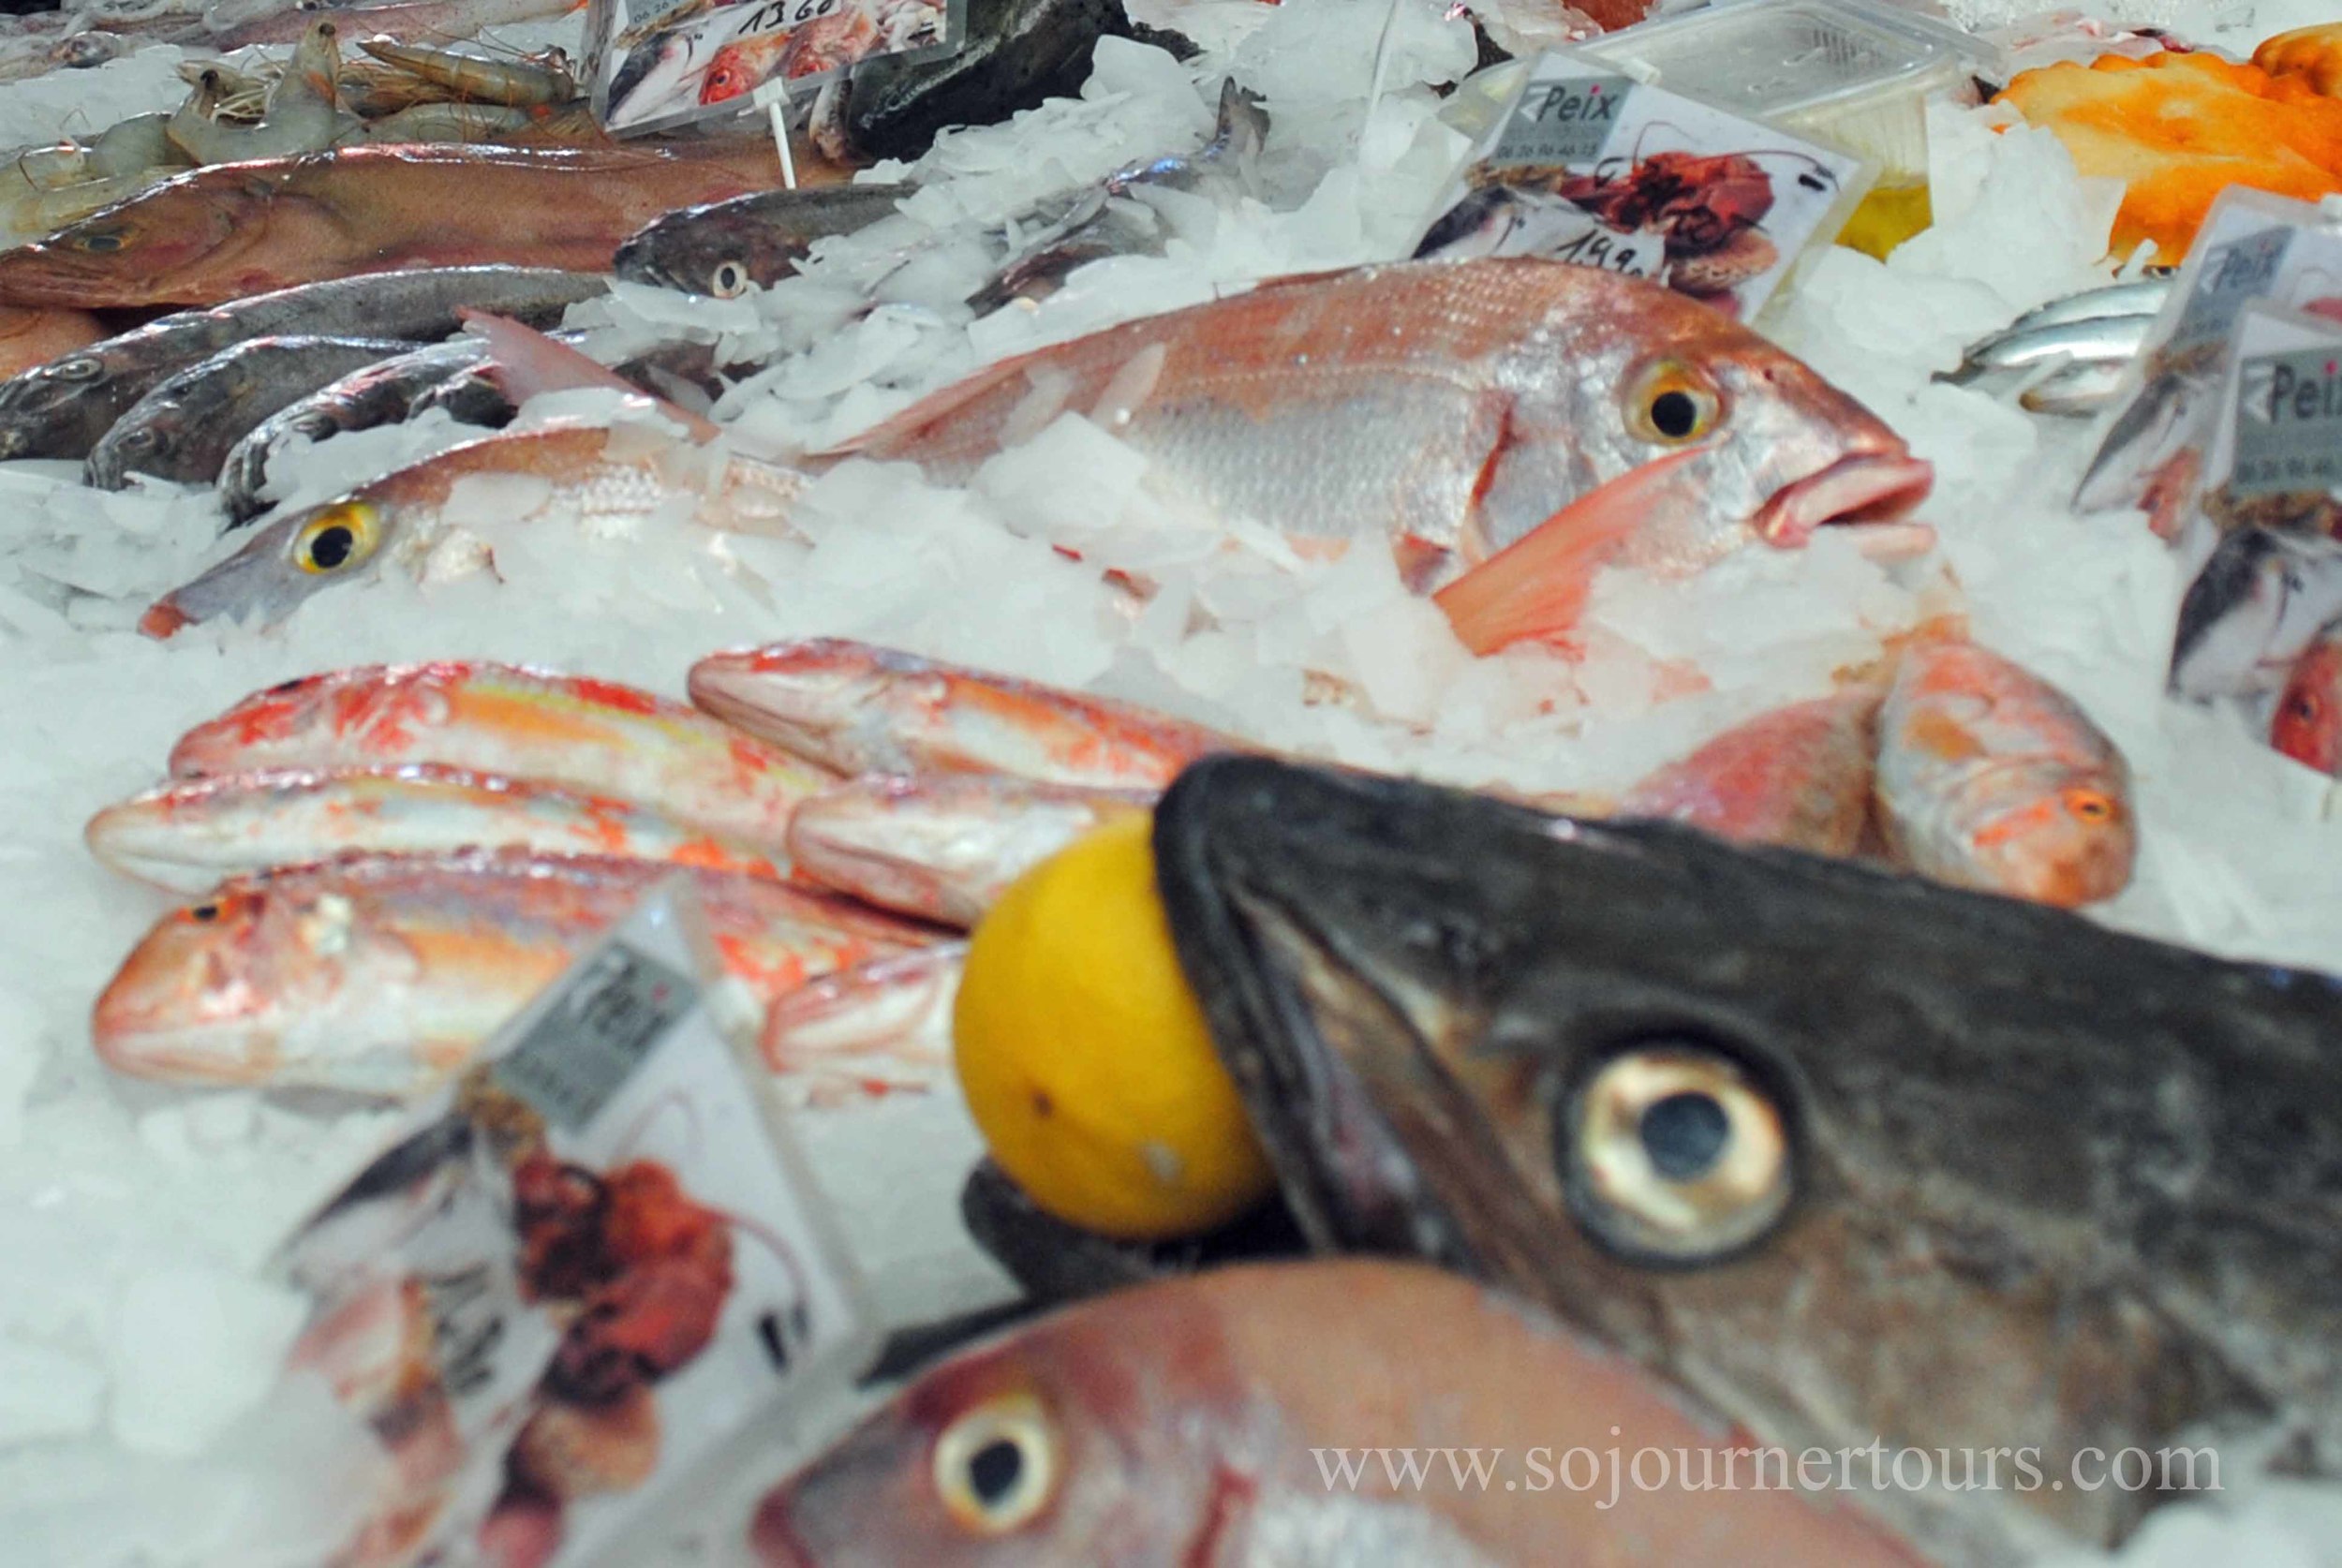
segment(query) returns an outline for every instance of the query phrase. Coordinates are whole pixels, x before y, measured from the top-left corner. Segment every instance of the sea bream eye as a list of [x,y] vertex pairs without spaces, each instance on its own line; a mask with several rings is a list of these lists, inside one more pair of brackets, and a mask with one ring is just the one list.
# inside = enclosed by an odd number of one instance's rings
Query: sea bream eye
[[1723,396],[1712,378],[1695,366],[1672,361],[1659,361],[1628,377],[1624,389],[1626,426],[1639,439],[1664,445],[1679,445],[1705,437],[1719,424],[1723,412]]
[[362,563],[372,555],[378,535],[375,509],[361,503],[350,503],[323,509],[298,531],[293,542],[294,562],[304,571],[327,575]]
[[1604,1249],[1638,1262],[1682,1265],[1708,1262],[1736,1252],[1761,1236],[1784,1212],[1792,1190],[1790,1146],[1785,1120],[1770,1094],[1734,1060],[1717,1051],[1694,1043],[1667,1043],[1628,1049],[1607,1058],[1564,1104],[1555,1131],[1557,1166],[1573,1212]]
[[993,1537],[1015,1531],[1040,1515],[1053,1498],[1060,1467],[1059,1436],[1045,1406],[1032,1395],[1020,1393],[993,1398],[959,1414],[937,1437],[933,1451],[933,1479],[938,1496],[956,1523],[975,1533]]

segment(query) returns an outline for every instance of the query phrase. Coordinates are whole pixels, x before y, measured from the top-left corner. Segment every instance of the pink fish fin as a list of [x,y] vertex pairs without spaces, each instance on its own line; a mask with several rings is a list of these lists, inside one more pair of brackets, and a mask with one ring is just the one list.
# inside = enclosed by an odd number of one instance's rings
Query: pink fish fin
[[[1074,362],[1067,352],[1074,345],[1055,345],[1004,360],[925,396],[896,415],[832,448],[809,455],[820,460],[859,454],[882,460],[915,460],[926,436],[975,424],[987,402],[1001,407],[1002,427],[1023,424],[1035,431],[1060,411],[1093,412],[1125,362]],[[1133,354],[1144,353],[1148,344],[1134,344]]]
[[481,310],[467,308],[458,311],[459,318],[486,342],[499,388],[516,404],[543,392],[588,388],[613,390],[653,402],[663,415],[680,424],[696,441],[705,443],[722,433],[715,422],[649,392],[575,349],[519,322]]
[[1519,641],[1535,640],[1560,643],[1582,613],[1595,572],[1630,540],[1656,506],[1667,504],[1681,466],[1699,453],[1695,450],[1654,460],[1610,481],[1567,505],[1515,542],[1465,573],[1433,596],[1463,643],[1475,655],[1486,656]]

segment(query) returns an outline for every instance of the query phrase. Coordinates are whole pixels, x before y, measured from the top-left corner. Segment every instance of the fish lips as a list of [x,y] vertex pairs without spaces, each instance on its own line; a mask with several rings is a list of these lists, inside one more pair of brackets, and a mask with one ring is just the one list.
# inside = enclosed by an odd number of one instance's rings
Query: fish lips
[[[1549,851],[1586,838],[1589,858],[1632,863],[1653,845],[1701,836],[1666,823],[1614,827],[1554,818],[1478,796],[1399,780],[1229,755],[1190,766],[1158,806],[1153,832],[1158,884],[1179,958],[1303,1232],[1316,1250],[1413,1255],[1556,1302],[1582,1294],[1584,1270],[1716,1264],[1756,1244],[1780,1220],[1697,1258],[1638,1254],[1628,1241],[1589,1234],[1592,1250],[1564,1235],[1582,1192],[1556,1158],[1558,1136],[1592,1068],[1623,1048],[1680,1039],[1731,1041],[1788,1116],[1795,1072],[1762,1048],[1765,1029],[1728,1009],[1593,973],[1572,996],[1546,998],[1518,983],[1556,942],[1556,923],[1537,914],[1552,898]],[[1632,1340],[1652,1325],[1622,1319],[1608,1328]]]
[[1803,547],[1817,528],[1827,525],[1860,525],[1864,528],[1866,550],[1896,556],[1924,553],[1934,542],[1934,531],[1925,525],[1902,521],[1925,501],[1933,487],[1934,471],[1931,464],[1901,453],[1853,455],[1783,488],[1766,502],[1755,520],[1756,532],[1770,544],[1781,548]]

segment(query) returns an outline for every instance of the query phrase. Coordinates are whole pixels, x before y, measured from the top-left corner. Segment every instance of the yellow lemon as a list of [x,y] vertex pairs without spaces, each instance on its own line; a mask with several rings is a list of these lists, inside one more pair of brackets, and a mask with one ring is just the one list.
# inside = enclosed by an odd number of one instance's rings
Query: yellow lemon
[[1027,874],[1008,890],[973,932],[955,1011],[956,1066],[971,1113],[997,1163],[1041,1208],[1066,1222],[1111,1237],[1149,1240],[1196,1234],[1233,1219],[1269,1193],[1273,1176],[1176,956],[1155,884],[1149,817],[1141,815],[1096,831]]
[[1872,189],[1851,215],[1834,242],[1882,260],[1905,241],[1932,226],[1931,189],[1924,179],[1882,182]]

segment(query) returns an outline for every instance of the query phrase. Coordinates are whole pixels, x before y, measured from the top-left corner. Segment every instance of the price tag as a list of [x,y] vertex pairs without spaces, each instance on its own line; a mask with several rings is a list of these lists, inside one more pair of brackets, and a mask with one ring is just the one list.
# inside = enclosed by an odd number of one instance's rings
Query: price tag
[[1591,60],[1555,50],[1537,58],[1459,180],[1445,194],[1415,253],[1419,258],[1537,256],[1648,276],[1736,316],[1752,316],[1764,305],[1805,245],[1837,231],[1875,175],[1862,160],[1775,127],[1629,78]]
[[2342,333],[2328,347],[2256,356],[2242,362],[2232,431],[2233,456],[2228,484],[2239,496],[2342,487]]
[[388,1461],[365,1531],[413,1531],[401,1561],[469,1561],[482,1536],[558,1531],[554,1567],[587,1562],[777,1401],[844,1381],[867,1359],[878,1339],[856,1276],[746,1045],[720,1030],[699,976],[712,976],[687,879],[665,883],[505,1029],[474,1067],[422,1109],[404,1134],[285,1246],[281,1267],[317,1304],[292,1360],[319,1370],[381,1440]]
[[937,59],[956,52],[966,36],[965,0],[757,0],[742,4],[711,4],[706,0],[587,0],[586,68],[592,109],[607,130],[628,136],[743,112],[755,106],[761,87],[808,96],[861,60],[885,55]]
[[2260,302],[2294,308],[2342,296],[2342,228],[2311,203],[2233,186],[2216,198],[2120,393],[2073,505],[2083,513],[2144,508],[2167,537],[2182,529],[2198,493],[2184,481],[2189,473],[2216,471],[2207,450],[2221,439],[2225,407],[2222,375],[2232,366],[2234,336],[2248,309]]

